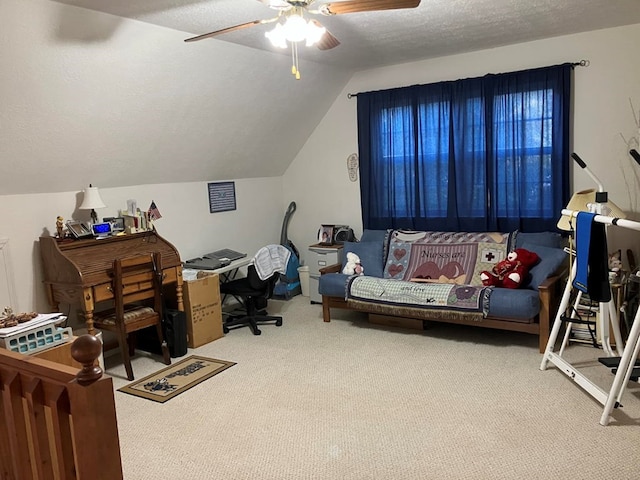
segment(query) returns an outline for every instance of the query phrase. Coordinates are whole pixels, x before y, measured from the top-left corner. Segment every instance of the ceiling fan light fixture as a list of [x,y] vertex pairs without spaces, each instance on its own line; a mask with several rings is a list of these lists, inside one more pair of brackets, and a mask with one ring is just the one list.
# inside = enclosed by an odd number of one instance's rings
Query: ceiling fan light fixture
[[295,14],[288,16],[283,27],[284,34],[286,39],[290,42],[299,42],[305,40],[307,37],[308,28],[308,24],[302,16]]
[[292,15],[287,18],[284,24],[277,23],[273,30],[265,32],[265,37],[269,39],[273,46],[279,48],[287,48],[287,42],[294,43],[305,41],[307,47],[311,47],[321,40],[323,36],[326,32],[326,28],[312,21],[306,21],[303,17],[296,15]]
[[315,23],[310,20],[307,25],[306,44],[307,47],[311,47],[321,40],[326,32],[326,28]]
[[[265,32],[265,36],[275,48],[290,48],[292,55],[292,73],[296,79],[300,79],[300,73],[298,67],[298,52],[299,44],[304,40],[307,47],[315,46],[323,51],[332,49],[340,45],[340,41],[335,37],[317,20],[306,21],[305,14],[330,16],[362,12],[415,8],[420,5],[421,0],[339,0],[335,1],[319,0],[258,0],[269,8],[279,11],[276,17],[243,23],[185,39],[186,43],[216,37],[220,35],[259,25],[264,25],[274,23],[275,27],[271,31]],[[317,1],[322,4],[316,9],[309,8]]]
[[274,47],[279,48],[286,48],[288,47],[284,29],[282,24],[278,23],[273,30],[265,32],[265,36],[271,43]]

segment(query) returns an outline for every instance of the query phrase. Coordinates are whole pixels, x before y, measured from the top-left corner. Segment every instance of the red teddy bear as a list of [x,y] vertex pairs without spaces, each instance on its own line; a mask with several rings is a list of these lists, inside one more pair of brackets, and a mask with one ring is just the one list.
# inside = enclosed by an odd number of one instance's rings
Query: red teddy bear
[[518,248],[508,254],[506,259],[499,262],[493,267],[491,272],[487,271],[480,272],[480,278],[484,286],[492,286],[509,288],[514,289],[518,288],[526,278],[530,268],[537,264],[540,258],[536,253],[520,248]]

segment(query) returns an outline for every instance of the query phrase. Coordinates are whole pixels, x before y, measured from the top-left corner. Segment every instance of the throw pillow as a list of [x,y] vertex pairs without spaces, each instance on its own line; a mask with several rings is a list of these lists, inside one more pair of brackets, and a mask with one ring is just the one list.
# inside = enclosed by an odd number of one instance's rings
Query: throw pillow
[[368,276],[383,277],[383,242],[375,242],[345,242],[343,248],[342,256],[343,260],[342,265],[343,270],[346,263],[347,253],[351,252],[356,254],[360,258],[360,262],[364,270],[364,274]]
[[567,255],[562,248],[553,248],[531,243],[524,243],[522,248],[529,250],[538,254],[541,261],[530,270],[530,282],[524,287],[537,290],[540,284],[547,279],[551,275],[565,262]]
[[525,248],[524,244],[534,244],[546,247],[557,248],[562,248],[562,237],[559,233],[551,232],[521,232],[517,231],[515,235],[515,248]]

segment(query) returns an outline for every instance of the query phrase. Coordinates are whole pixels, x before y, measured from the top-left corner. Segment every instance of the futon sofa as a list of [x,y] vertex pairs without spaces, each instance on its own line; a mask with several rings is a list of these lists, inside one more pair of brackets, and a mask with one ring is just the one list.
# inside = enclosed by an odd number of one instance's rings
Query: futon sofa
[[[343,263],[329,266],[320,270],[319,292],[322,296],[323,320],[329,323],[331,319],[331,308],[349,309],[391,318],[446,322],[529,333],[539,336],[539,348],[543,353],[548,338],[551,319],[555,316],[566,272],[567,256],[563,249],[561,235],[552,232],[532,233],[514,232],[510,233],[418,232],[395,230],[365,230],[360,242],[345,242],[343,249]],[[482,286],[480,271],[489,269],[516,247],[536,252],[541,259],[531,270],[518,289],[514,289]],[[364,271],[364,276],[342,274],[348,252],[357,254]]]

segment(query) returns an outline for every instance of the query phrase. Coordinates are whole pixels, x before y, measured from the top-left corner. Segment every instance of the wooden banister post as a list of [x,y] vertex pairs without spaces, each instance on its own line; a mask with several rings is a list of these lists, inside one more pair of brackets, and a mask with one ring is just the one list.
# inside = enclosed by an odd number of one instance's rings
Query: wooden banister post
[[71,356],[82,365],[82,369],[78,373],[76,377],[78,384],[85,386],[89,385],[102,377],[103,371],[96,362],[102,350],[102,342],[95,335],[85,334],[76,339],[71,346]]

